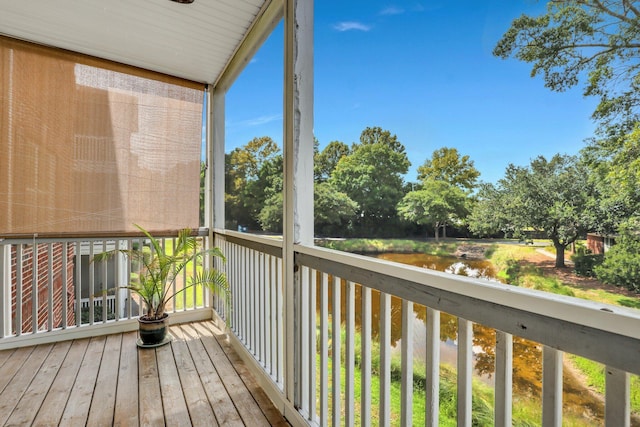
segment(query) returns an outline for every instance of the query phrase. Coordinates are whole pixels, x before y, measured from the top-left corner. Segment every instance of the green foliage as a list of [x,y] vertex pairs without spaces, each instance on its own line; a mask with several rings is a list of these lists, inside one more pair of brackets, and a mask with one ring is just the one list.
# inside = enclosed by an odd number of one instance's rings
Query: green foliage
[[[588,386],[596,390],[599,394],[604,395],[605,391],[605,366],[597,362],[574,355],[569,355],[571,362],[583,375]],[[640,413],[640,378],[636,375],[630,375],[630,401],[631,411],[634,413]]]
[[460,243],[454,242],[439,242],[404,239],[341,239],[339,240],[321,240],[317,241],[317,245],[345,252],[364,254],[376,254],[388,252],[399,253],[421,253],[446,256],[454,253]]
[[405,147],[401,144],[396,135],[392,135],[390,132],[379,127],[366,127],[361,134],[360,139],[361,145],[374,145],[381,144],[387,146],[393,151],[401,154],[405,154]]
[[426,160],[423,165],[418,168],[418,178],[421,182],[434,181],[444,181],[465,191],[470,192],[475,188],[480,172],[474,167],[474,163],[468,155],[461,156],[456,148],[443,147],[434,151],[431,158]]
[[559,0],[548,2],[547,11],[544,15],[536,17],[524,15],[514,20],[510,27],[495,47],[494,54],[503,58],[513,57],[532,64],[532,76],[543,74],[545,86],[555,91],[563,91],[578,84],[581,80],[585,80],[584,95],[597,97],[600,101],[593,115],[597,119],[610,130],[616,125],[626,133],[632,124],[638,121],[638,107],[640,103],[640,81],[639,77],[640,63],[636,60],[640,55],[640,10],[635,3],[624,0],[601,1],[597,0]]
[[140,275],[132,275],[130,283],[126,286],[121,286],[139,295],[144,303],[144,316],[151,319],[159,319],[163,317],[166,304],[177,294],[193,286],[206,286],[217,292],[223,292],[228,297],[229,289],[224,273],[214,269],[201,269],[181,288],[174,292],[176,279],[186,267],[194,262],[201,262],[205,256],[210,255],[224,260],[224,256],[219,248],[204,250],[198,248],[198,240],[191,233],[191,229],[183,229],[179,231],[173,246],[163,244],[143,228],[136,224],[136,226],[150,242],[150,248],[144,246],[132,249],[118,249],[101,253],[93,257],[92,262],[102,262],[118,254],[122,254],[128,257],[132,262],[135,260],[141,267]]
[[314,221],[315,231],[317,235],[344,235],[344,231],[348,228],[355,217],[359,205],[344,193],[337,190],[330,184],[326,182],[321,182],[315,184],[314,199],[314,207],[315,217]]
[[600,254],[591,254],[584,251],[578,251],[578,252],[571,257],[571,258],[574,263],[574,271],[577,275],[589,277],[595,277],[595,267],[601,264],[604,259],[604,255]]
[[283,197],[282,192],[279,192],[266,199],[262,208],[258,216],[258,220],[263,230],[278,233],[282,233],[283,203]]
[[282,190],[282,158],[279,147],[271,138],[265,137],[255,138],[243,146],[235,149],[225,156],[226,175],[225,180],[225,201],[226,217],[230,222],[227,226],[234,228],[238,225],[253,227],[258,226],[258,216],[264,205],[265,201],[275,193]]
[[328,182],[337,190],[345,194],[352,200],[358,204],[358,211],[354,219],[354,225],[361,231],[369,235],[381,231],[397,218],[395,207],[403,196],[403,180],[402,175],[407,172],[410,164],[404,149],[395,136],[391,136],[388,131],[383,131],[378,128],[368,128],[363,131],[361,139],[363,143],[354,145],[350,154],[341,158],[338,162]]
[[324,182],[328,180],[340,159],[350,154],[350,149],[348,145],[339,141],[332,141],[324,148],[322,152],[316,154],[314,160],[314,175],[316,183]]
[[422,189],[407,193],[404,197],[398,204],[398,214],[405,220],[420,224],[433,224],[435,229],[435,237],[438,238],[438,232],[440,228],[457,221],[467,216],[468,212],[467,205],[467,197],[463,190],[456,186],[445,181],[439,181],[430,179],[423,183]]
[[616,243],[605,255],[603,263],[595,268],[595,273],[598,279],[605,283],[621,286],[635,292],[640,293],[640,237],[636,234],[630,232],[621,236]]
[[533,160],[529,167],[508,166],[504,178],[498,181],[497,186],[485,185],[478,197],[478,202],[469,222],[472,233],[487,234],[489,225],[523,239],[527,230],[542,231],[553,243],[556,250],[556,267],[564,267],[564,249],[594,226],[589,209],[593,200],[593,192],[588,180],[588,170],[575,157],[557,154],[549,160],[541,156]]
[[[84,324],[89,323],[91,318],[90,311],[90,307],[82,307],[81,310],[81,323]],[[93,322],[103,322],[103,306],[94,306],[94,311]],[[116,313],[109,311],[107,311],[107,320],[112,320],[116,318]]]
[[616,233],[619,227],[630,220],[632,221],[638,217],[640,210],[640,125],[636,125],[632,132],[624,135],[592,141],[582,152],[585,163],[589,166],[592,172],[591,178],[598,192],[597,200],[592,209],[597,221],[597,231],[604,233]]

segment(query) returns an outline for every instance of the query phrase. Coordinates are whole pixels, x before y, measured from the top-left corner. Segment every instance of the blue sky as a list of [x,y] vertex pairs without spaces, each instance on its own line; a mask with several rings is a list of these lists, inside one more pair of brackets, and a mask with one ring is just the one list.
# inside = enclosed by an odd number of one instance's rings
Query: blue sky
[[[502,60],[491,55],[493,48],[512,20],[523,13],[538,14],[544,11],[544,3],[531,0],[493,0],[457,1],[437,0],[396,2],[315,0],[315,90],[314,131],[322,149],[330,141],[339,140],[349,144],[358,141],[361,131],[368,126],[378,126],[393,132],[405,146],[412,165],[404,180],[415,181],[417,168],[437,149],[444,146],[457,148],[461,154],[469,155],[481,173],[481,181],[493,182],[502,177],[507,164],[526,165],[537,155],[551,156],[556,153],[577,154],[595,128],[590,116],[596,100],[583,98],[579,87],[569,92],[555,93],[544,87],[542,78],[530,78],[530,66],[514,59]],[[281,24],[247,67],[228,93],[226,123],[227,151],[242,145],[255,137],[269,136],[282,143],[282,59],[283,34]]]

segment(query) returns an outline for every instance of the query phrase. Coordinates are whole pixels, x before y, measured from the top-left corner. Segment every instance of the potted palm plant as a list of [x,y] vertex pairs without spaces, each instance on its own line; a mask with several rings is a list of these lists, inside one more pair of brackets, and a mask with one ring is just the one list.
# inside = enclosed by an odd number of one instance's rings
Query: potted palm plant
[[216,247],[204,250],[199,248],[197,239],[191,235],[191,229],[180,230],[172,247],[168,245],[162,245],[160,241],[139,225],[135,224],[146,237],[150,243],[149,247],[142,245],[132,249],[117,249],[101,253],[94,256],[93,261],[104,261],[119,253],[127,256],[132,263],[136,263],[141,267],[138,275],[132,274],[128,285],[119,287],[127,289],[140,296],[143,303],[143,313],[139,318],[139,346],[150,347],[161,345],[167,343],[166,334],[168,323],[168,314],[165,309],[170,300],[180,293],[191,287],[205,286],[228,297],[229,289],[225,274],[213,268],[202,268],[181,287],[177,290],[174,283],[189,263],[199,262],[206,256],[211,255],[225,260],[224,256],[220,249]]

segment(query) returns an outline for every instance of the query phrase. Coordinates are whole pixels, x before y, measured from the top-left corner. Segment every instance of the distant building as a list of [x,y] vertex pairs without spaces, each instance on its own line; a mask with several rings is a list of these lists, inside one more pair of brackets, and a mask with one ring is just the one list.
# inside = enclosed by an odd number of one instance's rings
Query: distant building
[[594,254],[603,254],[609,250],[615,243],[616,235],[608,235],[597,233],[587,233],[587,248]]

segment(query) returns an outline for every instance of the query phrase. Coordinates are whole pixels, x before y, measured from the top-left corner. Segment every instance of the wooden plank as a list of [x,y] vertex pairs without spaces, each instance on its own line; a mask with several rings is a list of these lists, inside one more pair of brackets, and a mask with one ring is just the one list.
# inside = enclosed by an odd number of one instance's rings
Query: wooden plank
[[171,331],[177,339],[172,342],[172,347],[176,365],[189,414],[193,426],[215,426],[217,425],[212,407],[208,399],[193,359],[186,342],[184,338],[190,338],[185,335],[180,327],[172,327]]
[[176,425],[190,425],[189,420],[189,415],[176,365],[174,358],[173,349],[174,341],[171,344],[156,348],[157,369],[159,378],[161,392],[162,406],[164,407],[165,421],[168,426]]
[[76,381],[72,389],[60,423],[61,426],[72,426],[85,425],[88,417],[92,398],[102,358],[106,336],[91,338],[85,355],[78,372]]
[[160,390],[160,383],[156,358],[156,351],[153,349],[138,349],[139,373],[139,410],[140,424],[144,426],[160,426],[164,425],[164,419],[162,401],[162,396]]
[[6,387],[0,397],[0,425],[4,425],[21,398],[26,391],[36,374],[49,354],[54,345],[50,345],[36,346],[21,367],[18,374],[14,375],[12,379]]
[[89,338],[73,341],[61,367],[43,402],[34,421],[34,425],[58,425],[64,411],[69,396],[89,343]]
[[2,366],[2,375],[0,375],[0,398],[3,391],[12,379],[15,374],[19,372],[22,366],[35,347],[23,347],[13,351]]
[[30,425],[33,421],[43,401],[63,362],[72,342],[62,342],[55,345],[40,368],[26,391],[20,400],[6,423],[8,425]]
[[212,324],[209,322],[203,323],[193,324],[200,335],[201,340],[207,353],[211,359],[218,374],[228,392],[230,397],[238,409],[240,416],[245,424],[253,427],[262,425],[264,426],[271,425],[257,403],[252,394],[259,394],[260,388],[248,390],[243,380],[236,371],[232,363],[236,364],[236,367],[240,367],[240,363],[230,361],[221,346],[224,341],[216,337],[212,336]]
[[104,356],[101,362],[96,385],[89,413],[88,421],[88,425],[112,425],[114,416],[117,383],[119,363],[119,355],[121,350],[122,338],[122,334],[107,335],[104,351]]
[[209,358],[197,332],[192,325],[182,327],[182,332],[185,337],[187,345],[191,353],[196,369],[213,410],[217,421],[219,425],[230,426],[244,426],[237,410],[225,389],[223,384],[210,358]]
[[[290,426],[290,424],[286,421],[262,388],[258,383],[253,375],[242,359],[235,351],[227,340],[225,335],[213,332],[216,340],[217,338],[219,344],[224,351],[226,356],[247,388],[250,394],[255,401],[271,426]],[[208,322],[207,325],[214,327],[212,323]]]
[[9,349],[11,350],[4,350],[0,351],[0,369],[6,361],[7,360],[10,358],[14,351],[14,349]]
[[138,423],[138,349],[136,345],[137,332],[122,334],[122,341],[120,353],[117,388],[114,416],[114,426],[119,426],[136,427]]

